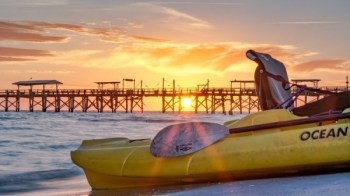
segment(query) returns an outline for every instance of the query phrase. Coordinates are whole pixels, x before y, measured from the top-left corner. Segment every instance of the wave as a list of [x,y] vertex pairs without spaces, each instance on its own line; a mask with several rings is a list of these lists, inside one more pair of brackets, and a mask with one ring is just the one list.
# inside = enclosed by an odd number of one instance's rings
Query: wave
[[8,140],[0,140],[0,147],[4,147],[13,142],[14,141]]
[[128,118],[124,118],[114,119],[112,118],[96,119],[82,118],[78,119],[79,121],[94,122],[138,122],[155,123],[161,123],[182,122],[186,120],[176,119],[159,119],[143,117],[130,117]]
[[28,172],[15,174],[4,175],[0,175],[0,193],[15,193],[31,191],[37,190],[46,188],[41,183],[48,181],[55,180],[70,178],[77,176],[82,175],[82,171],[76,167],[69,169],[61,169],[45,171]]
[[13,116],[0,116],[0,121],[9,120],[13,120],[14,119]]
[[28,131],[36,129],[33,127],[26,126],[28,127],[20,126],[12,126],[14,125],[6,126],[2,125],[1,127],[0,125],[0,131]]
[[45,146],[41,146],[39,147],[43,149],[44,148],[48,150],[66,150],[64,149],[70,150],[75,148],[79,145],[71,143],[66,143],[68,144],[53,144]]

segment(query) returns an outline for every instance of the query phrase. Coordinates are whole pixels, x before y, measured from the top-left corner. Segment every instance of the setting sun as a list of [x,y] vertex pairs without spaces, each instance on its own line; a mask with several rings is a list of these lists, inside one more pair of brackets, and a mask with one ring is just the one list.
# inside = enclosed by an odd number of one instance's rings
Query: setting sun
[[191,99],[186,97],[187,98],[183,98],[181,102],[183,108],[187,108],[191,107],[191,101],[192,103]]

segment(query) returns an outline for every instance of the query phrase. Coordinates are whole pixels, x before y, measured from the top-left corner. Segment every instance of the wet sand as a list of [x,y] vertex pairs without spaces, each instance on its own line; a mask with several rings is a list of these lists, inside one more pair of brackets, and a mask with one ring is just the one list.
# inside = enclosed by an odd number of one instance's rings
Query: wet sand
[[350,173],[338,173],[336,174],[318,175],[308,176],[290,177],[280,178],[276,178],[231,182],[213,185],[208,186],[199,188],[194,191],[190,190],[186,190],[179,192],[171,194],[172,195],[252,195],[256,196],[261,195],[316,195],[350,195]]
[[186,195],[190,196],[219,195],[233,195],[256,196],[267,195],[271,196],[292,195],[314,195],[321,196],[325,195],[338,196],[345,196],[350,195],[350,172],[344,172],[342,173],[337,173],[317,175],[302,176],[275,178],[248,180],[227,182],[215,183],[200,184],[182,185],[167,187],[132,190],[118,191],[92,191],[86,181],[85,177],[81,176],[59,181],[49,181],[42,184],[43,189],[17,194],[14,195],[45,195],[50,196],[69,195],[82,196],[86,195],[97,196],[132,195],[160,195],[181,196]]

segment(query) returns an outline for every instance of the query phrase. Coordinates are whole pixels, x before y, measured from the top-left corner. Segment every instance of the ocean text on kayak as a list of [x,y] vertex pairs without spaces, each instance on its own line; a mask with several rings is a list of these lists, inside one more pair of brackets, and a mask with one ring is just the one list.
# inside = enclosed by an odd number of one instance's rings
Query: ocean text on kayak
[[341,127],[337,127],[339,128],[323,129],[311,131],[303,131],[305,132],[301,133],[300,138],[302,141],[306,141],[310,139],[315,140],[319,139],[323,139],[327,138],[332,137],[332,138],[337,137],[347,136],[348,132],[348,127],[343,128]]

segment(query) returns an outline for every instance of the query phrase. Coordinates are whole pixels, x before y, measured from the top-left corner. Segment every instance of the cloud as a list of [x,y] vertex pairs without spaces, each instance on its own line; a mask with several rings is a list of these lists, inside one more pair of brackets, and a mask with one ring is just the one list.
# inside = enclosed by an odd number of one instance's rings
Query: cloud
[[331,24],[337,24],[342,22],[338,21],[284,21],[282,22],[278,22],[275,24],[288,25],[314,25]]
[[144,24],[143,24],[140,22],[132,21],[134,22],[128,22],[128,26],[136,29],[140,29],[144,28]]
[[66,37],[58,36],[43,35],[43,33],[42,29],[38,28],[27,23],[15,22],[8,22],[0,21],[0,41],[3,40],[13,40],[20,41],[41,42],[61,42],[66,40]]
[[27,58],[22,58],[12,57],[0,56],[0,62],[4,62],[19,61],[31,61],[35,59]]
[[84,30],[83,26],[70,24],[62,23],[51,23],[35,21],[29,21],[25,23],[28,25],[34,27],[37,29],[39,29],[42,31],[43,31],[47,29],[59,29],[72,31],[79,32],[83,32]]
[[[50,23],[38,21],[14,22],[0,21],[0,41],[9,40],[13,40],[21,42],[54,43],[54,42],[59,43],[67,42],[69,39],[73,39],[66,33],[59,33],[64,36],[52,36],[55,30],[68,31],[76,33],[83,36],[94,36],[98,37],[100,41],[111,43],[141,42],[163,42],[167,41],[167,40],[145,36],[133,35],[129,34],[124,30],[120,28],[109,25],[108,27],[98,27],[95,23],[94,25],[86,24],[77,25],[73,24],[59,23]],[[133,23],[134,27],[132,28],[140,28],[141,24]],[[49,35],[43,35],[43,33],[51,34]],[[105,24],[109,21],[104,21]]]
[[137,41],[150,42],[166,42],[170,41],[168,40],[157,38],[142,36],[138,36],[135,35],[131,37],[133,38]]
[[31,74],[42,75],[46,77],[48,75],[53,75],[51,74],[58,75],[69,75],[75,72],[71,71],[64,70],[37,70],[33,69],[25,70],[11,69],[7,69],[9,70],[3,70],[3,73],[10,74],[22,74],[23,72]]
[[149,3],[158,4],[175,4],[192,5],[216,5],[233,6],[242,5],[242,3],[232,2],[206,2],[196,1],[198,2],[192,1],[185,1],[187,2],[179,1],[163,1],[165,2],[157,1],[153,1]]
[[48,74],[57,74],[68,75],[72,73],[73,73],[73,71],[69,71],[68,69],[68,71],[56,70],[57,71],[49,70],[34,70],[33,69],[25,71],[28,73],[39,74],[47,75]]
[[230,70],[247,71],[253,72],[256,66],[255,63],[247,59],[245,54],[247,50],[252,49],[262,52],[273,51],[276,59],[286,59],[297,56],[302,56],[302,54],[288,52],[288,46],[269,45],[259,44],[248,44],[236,42],[197,44],[186,44],[170,42],[145,42],[143,43],[124,45],[119,46],[108,52],[98,52],[89,54],[95,58],[85,57],[76,58],[81,59],[86,63],[79,65],[87,67],[95,67],[111,69],[115,69],[125,67],[142,67],[158,73],[164,73],[181,75],[192,74],[201,74],[208,73],[221,75]]
[[[166,40],[144,36],[129,35],[123,30],[119,28],[109,26],[106,28],[98,27],[95,25],[80,25],[61,23],[50,23],[38,21],[14,22],[0,21],[0,41],[15,41],[21,44],[22,47],[25,45],[25,42],[40,43],[61,43],[66,42],[74,37],[64,32],[59,32],[61,36],[52,36],[57,30],[74,32],[81,36],[78,37],[89,36],[96,36],[101,42],[118,43],[124,43],[131,42],[135,43],[140,42],[165,42]],[[53,53],[46,50],[26,49],[28,48],[18,48],[18,44],[15,43],[16,47],[0,47],[0,52],[1,61],[25,61],[36,60],[32,58],[23,58],[29,56],[33,57],[48,56],[53,56]]]
[[175,28],[179,27],[184,28],[205,29],[211,29],[212,25],[208,22],[200,19],[189,14],[182,12],[179,11],[172,8],[150,3],[135,3],[131,5],[134,6],[143,7],[143,10],[149,13],[160,14],[161,16],[153,18],[154,22],[157,22],[169,27],[170,23],[172,25],[170,27]]
[[42,31],[50,29],[57,30],[65,30],[74,32],[81,33],[88,35],[94,35],[102,37],[110,37],[113,35],[120,35],[124,34],[122,30],[117,28],[107,27],[109,28],[89,27],[81,25],[77,25],[61,23],[53,23],[39,22],[35,21],[37,22],[28,22],[28,25],[33,26],[36,28],[41,29]]
[[347,67],[347,65],[350,65],[350,61],[345,60],[341,59],[326,59],[322,60],[314,60],[297,64],[292,67],[294,72],[310,72],[317,71],[323,69],[335,71],[343,71],[347,70],[347,72],[350,68],[350,67]]
[[[305,57],[311,58],[317,52],[303,52],[298,50],[294,47],[289,45],[255,44],[251,44],[236,42],[210,43],[202,44],[188,44],[172,42],[152,42],[152,39],[145,42],[132,43],[124,45],[120,45],[111,50],[99,51],[91,51],[85,55],[81,50],[79,54],[74,56],[75,52],[66,52],[70,57],[66,56],[64,60],[55,60],[55,62],[69,62],[69,64],[85,67],[107,69],[132,68],[145,68],[155,73],[177,75],[179,76],[207,74],[222,75],[226,73],[254,73],[256,66],[255,62],[248,60],[245,54],[247,50],[252,49],[261,52],[270,54],[275,58],[284,63],[287,67],[288,73],[292,75],[303,73],[310,73],[325,69],[335,71],[339,71],[350,70],[347,66],[348,61],[344,60],[316,60],[304,62]],[[63,53],[59,56],[65,56]]]
[[10,48],[8,48],[10,47],[0,47],[0,61],[4,62],[5,61],[27,61],[36,60],[32,58],[27,58],[30,57],[37,57],[42,56],[40,57],[47,56],[53,56],[53,54],[51,52],[43,50],[31,49]]
[[93,36],[98,36],[101,40],[108,41],[114,41],[118,42],[122,39],[128,36],[122,29],[113,27],[102,28],[100,27],[90,27],[82,25],[78,25],[61,23],[51,23],[35,21],[19,22],[10,22],[0,21],[0,40],[14,40],[18,41],[39,42],[65,42],[70,38],[67,36],[60,36],[44,35],[44,33],[48,33],[48,30],[64,30],[78,33]]
[[[108,27],[98,27],[94,24],[93,27],[85,25],[77,25],[61,23],[57,23],[35,22],[28,22],[30,25],[43,30],[49,30],[47,29],[56,30],[63,30],[70,31],[82,34],[82,35],[95,36],[99,37],[101,41],[120,43],[124,40],[130,36],[122,29],[121,28],[113,27],[109,25]],[[108,23],[108,21],[104,21],[104,23]],[[131,35],[130,38],[132,38]]]
[[4,56],[52,56],[52,54],[48,51],[43,50],[29,49],[10,48],[8,47],[0,47],[0,54]]
[[[287,69],[296,72],[309,72],[316,71],[320,69],[347,69],[346,64],[349,62],[345,60],[316,60],[305,62],[300,62],[306,57],[312,57],[318,53],[313,51],[301,52],[293,45],[254,44],[235,42],[209,43],[193,44],[178,43],[167,40],[139,35],[133,35],[127,32],[122,29],[110,26],[103,28],[97,25],[54,23],[50,23],[35,21],[28,22],[0,22],[0,27],[20,34],[25,34],[29,32],[38,36],[44,36],[52,38],[61,38],[56,42],[60,43],[64,40],[68,40],[75,39],[63,31],[70,31],[78,34],[79,39],[84,39],[84,36],[97,36],[97,40],[110,43],[107,48],[89,48],[89,46],[82,48],[71,45],[69,50],[51,52],[47,50],[28,49],[15,47],[0,47],[0,61],[29,61],[34,60],[39,61],[43,64],[52,63],[64,65],[101,68],[110,69],[116,69],[122,67],[137,67],[146,68],[154,72],[183,75],[190,74],[203,74],[207,73],[221,75],[227,72],[237,71],[238,72],[253,72],[256,66],[254,62],[247,60],[245,52],[250,49],[270,54],[275,58],[285,63]],[[23,39],[19,35],[10,39],[25,42],[30,40],[25,35]],[[62,36],[52,36],[56,30],[63,30]],[[168,13],[171,15],[182,17],[189,19],[192,18],[176,13]],[[43,39],[39,42],[53,42]],[[43,35],[45,31],[50,35]]]
[[69,4],[69,0],[29,0],[31,1],[25,0],[15,0],[17,1],[9,0],[1,0],[0,3],[1,6],[24,6],[28,7],[47,6],[60,6]]

